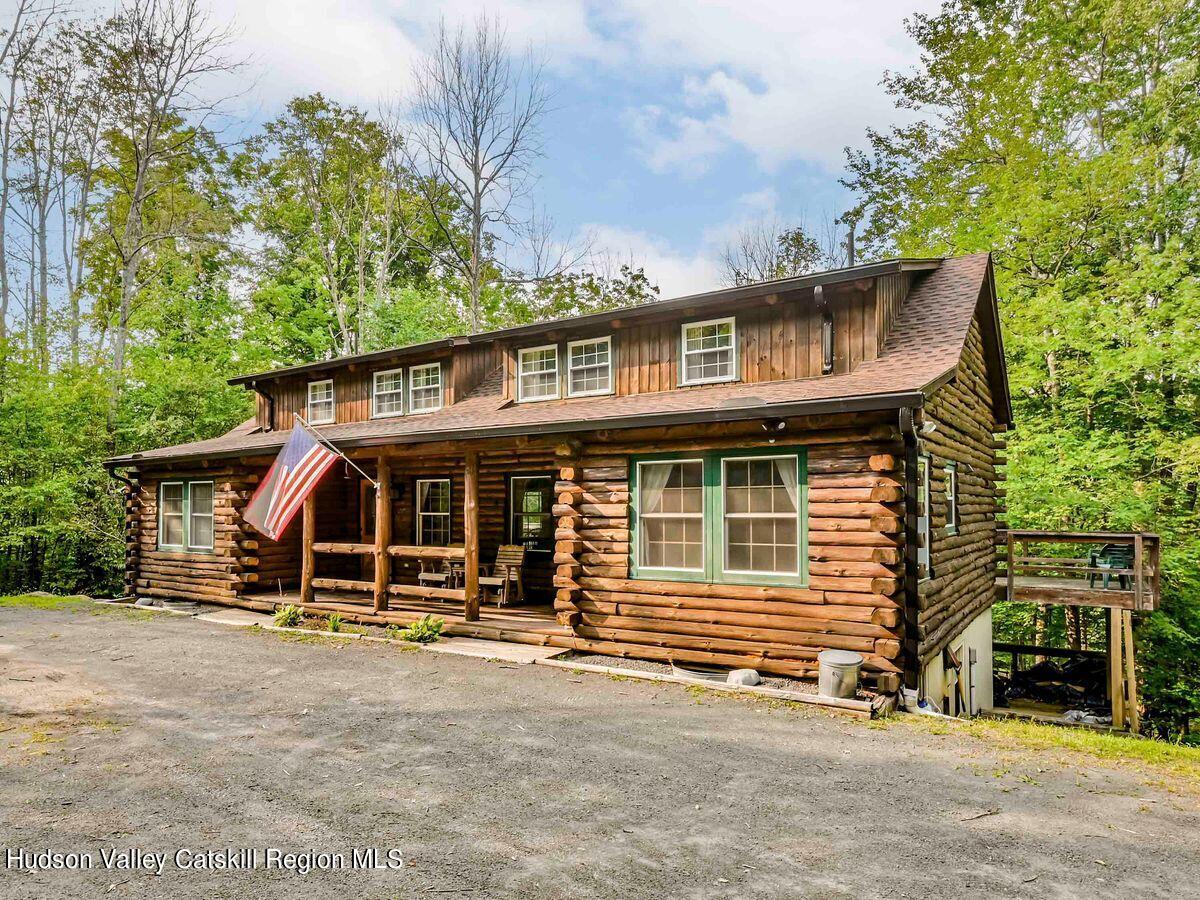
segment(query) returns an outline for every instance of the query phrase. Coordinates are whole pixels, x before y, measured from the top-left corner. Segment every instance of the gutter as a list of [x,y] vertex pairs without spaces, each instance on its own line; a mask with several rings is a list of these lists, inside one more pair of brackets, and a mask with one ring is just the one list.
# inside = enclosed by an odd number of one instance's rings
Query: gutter
[[248,384],[251,389],[258,394],[263,397],[267,404],[267,410],[266,425],[262,430],[265,432],[270,432],[274,430],[273,425],[275,414],[275,396],[259,386],[257,381],[251,380]]
[[[448,428],[444,430],[341,438],[329,435],[328,439],[339,449],[375,447],[396,444],[416,444],[450,440],[466,441],[486,438],[561,434],[665,425],[715,423],[751,419],[763,416],[783,418],[799,416],[854,412],[884,411],[907,407],[915,409],[923,406],[925,397],[919,390],[898,393],[769,404],[716,407],[667,413],[651,413],[590,421],[568,420],[538,424],[525,423],[472,429]],[[159,464],[182,460],[230,458],[274,454],[282,444],[284,432],[279,432],[280,440],[263,445],[236,447],[225,450],[199,450],[182,454],[146,457],[139,453],[107,461],[117,465]]]

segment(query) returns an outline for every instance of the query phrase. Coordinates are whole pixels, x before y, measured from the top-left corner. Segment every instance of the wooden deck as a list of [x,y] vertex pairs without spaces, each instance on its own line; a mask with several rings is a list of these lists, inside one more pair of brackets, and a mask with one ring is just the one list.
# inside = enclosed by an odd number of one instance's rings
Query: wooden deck
[[338,612],[348,621],[360,624],[387,625],[407,625],[430,613],[444,620],[444,634],[570,649],[576,645],[570,627],[558,624],[551,605],[505,607],[481,606],[479,620],[469,622],[464,619],[462,602],[412,599],[391,600],[387,611],[374,613],[371,596],[355,591],[317,591],[313,603],[302,604],[299,591],[247,595],[237,604],[266,611],[290,604],[315,613]]
[[[1086,578],[1075,579],[1060,577],[1019,575],[1014,576],[1013,597],[1008,597],[1008,579],[1002,575],[995,580],[996,600],[1001,601],[1011,599],[1015,601],[1078,606],[1105,607],[1134,610],[1136,606],[1135,591],[1111,587],[1104,590],[1098,578],[1094,586],[1090,586]],[[1116,583],[1115,577],[1111,580]]]

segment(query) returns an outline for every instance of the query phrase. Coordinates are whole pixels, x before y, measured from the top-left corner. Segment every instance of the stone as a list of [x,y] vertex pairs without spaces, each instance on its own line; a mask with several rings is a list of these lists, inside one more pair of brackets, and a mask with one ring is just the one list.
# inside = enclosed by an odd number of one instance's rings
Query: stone
[[758,685],[761,681],[760,675],[755,669],[737,669],[730,672],[727,677],[727,683],[735,685],[740,685],[751,686]]

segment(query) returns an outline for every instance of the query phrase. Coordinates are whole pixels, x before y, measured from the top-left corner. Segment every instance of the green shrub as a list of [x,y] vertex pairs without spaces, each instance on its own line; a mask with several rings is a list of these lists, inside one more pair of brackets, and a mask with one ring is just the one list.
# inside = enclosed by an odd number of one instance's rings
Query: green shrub
[[336,613],[330,613],[327,618],[327,628],[330,633],[339,633],[342,629],[344,620],[340,614],[335,612]]
[[429,643],[438,641],[445,621],[427,614],[399,632],[399,636],[406,641],[418,643]]
[[299,626],[302,620],[302,611],[297,607],[293,605],[287,605],[277,610],[274,616],[274,622],[277,627],[295,627]]

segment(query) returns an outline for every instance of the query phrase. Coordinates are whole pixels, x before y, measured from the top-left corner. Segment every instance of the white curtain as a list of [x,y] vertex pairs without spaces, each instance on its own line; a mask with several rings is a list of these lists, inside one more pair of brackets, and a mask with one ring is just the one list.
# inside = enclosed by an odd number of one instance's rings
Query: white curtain
[[678,463],[653,463],[642,465],[639,474],[641,479],[640,488],[640,511],[644,514],[660,510],[663,491]]
[[428,481],[419,482],[418,489],[418,504],[417,508],[418,512],[426,511],[426,499],[433,483]]
[[798,465],[796,457],[775,458],[774,463],[777,472],[787,491],[794,510],[798,511],[799,507],[798,488]]

